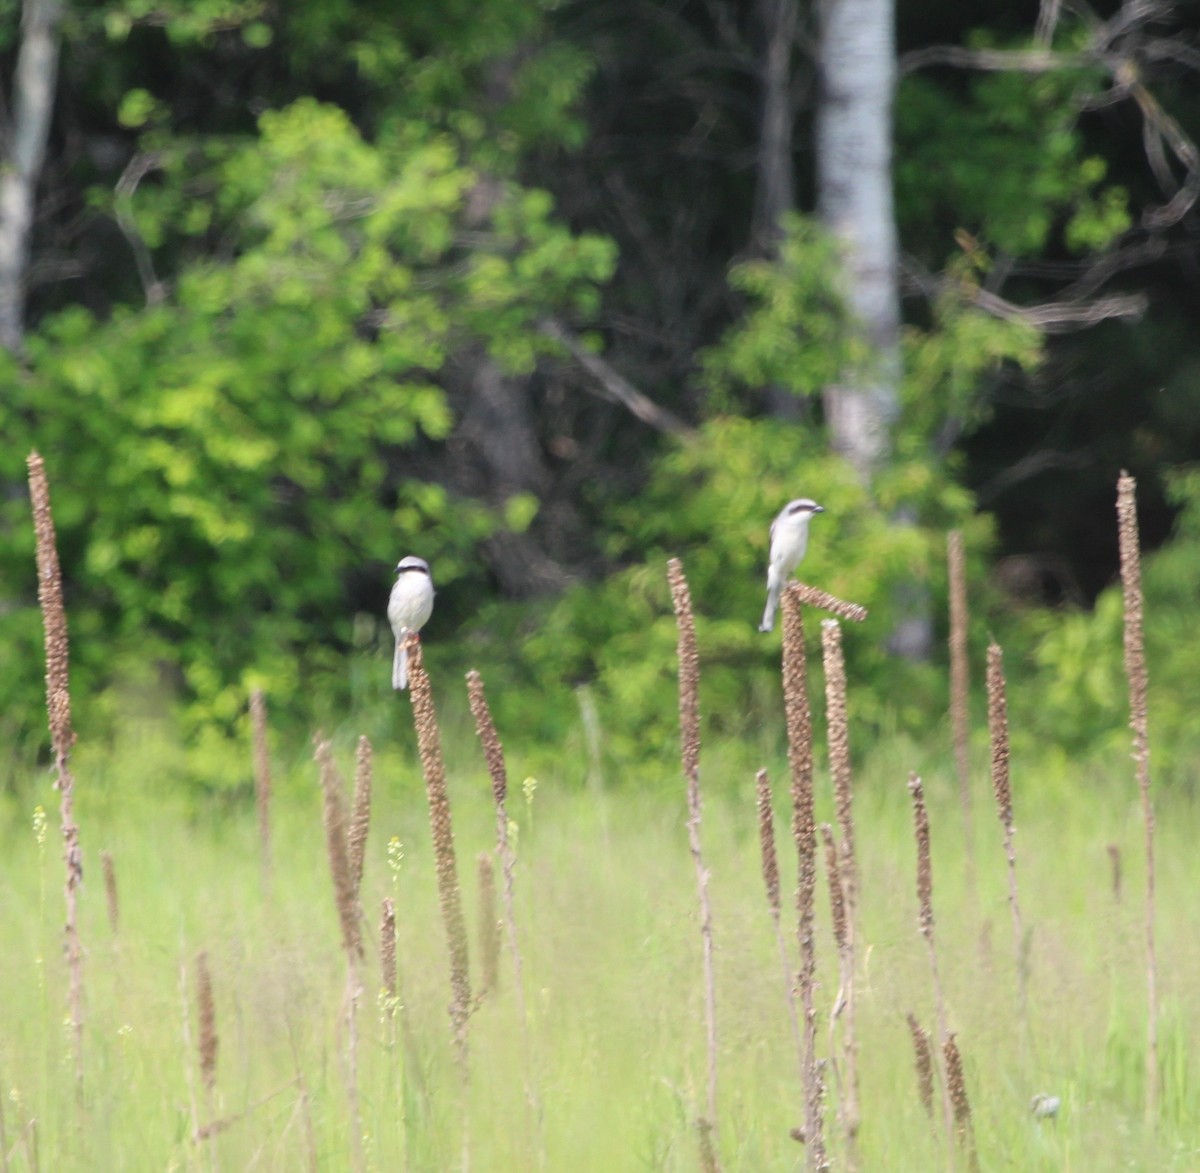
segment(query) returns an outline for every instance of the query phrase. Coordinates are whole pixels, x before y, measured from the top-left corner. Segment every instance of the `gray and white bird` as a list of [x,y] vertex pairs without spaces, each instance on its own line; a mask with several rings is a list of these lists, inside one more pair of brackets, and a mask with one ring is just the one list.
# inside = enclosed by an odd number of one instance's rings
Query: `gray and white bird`
[[428,564],[421,558],[410,555],[401,559],[396,568],[397,579],[392,589],[387,610],[387,615],[395,637],[395,646],[392,676],[392,685],[395,690],[406,690],[408,681],[408,661],[405,639],[409,632],[419,632],[431,616],[434,598],[434,590]]
[[814,514],[825,512],[823,507],[807,497],[790,501],[777,516],[770,527],[770,549],[767,582],[768,590],[765,610],[758,631],[769,632],[773,630],[775,616],[781,593],[789,578],[804,557],[807,548],[809,521]]

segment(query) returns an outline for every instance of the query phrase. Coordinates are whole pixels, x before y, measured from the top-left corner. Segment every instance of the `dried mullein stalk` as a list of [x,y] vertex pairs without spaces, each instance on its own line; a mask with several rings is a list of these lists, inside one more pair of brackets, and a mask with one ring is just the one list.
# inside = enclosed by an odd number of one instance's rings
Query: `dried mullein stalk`
[[826,690],[827,738],[841,844],[835,845],[831,829],[825,828],[832,898],[841,908],[841,931],[837,935],[839,967],[839,992],[835,1016],[841,1027],[842,1069],[838,1117],[847,1140],[849,1165],[857,1164],[855,1148],[859,1122],[855,979],[857,888],[857,866],[855,849],[846,675],[840,624],[835,619],[822,620],[822,643]]
[[100,855],[105,889],[107,913],[111,931],[116,936],[119,926],[119,907],[118,892],[114,861],[110,852],[104,850]]
[[481,852],[478,857],[479,931],[481,975],[481,987],[478,995],[480,999],[497,989],[500,945],[500,923],[497,911],[494,870],[491,854]]
[[415,632],[406,636],[409,665],[410,695],[428,802],[440,909],[448,946],[451,994],[450,1017],[460,1075],[466,1081],[468,1068],[468,1022],[471,1004],[468,941],[458,876],[452,819],[438,725],[429,678],[425,669],[420,641]]
[[843,600],[802,582],[793,582],[790,586],[794,591],[799,602],[828,612],[840,618],[854,622],[863,622],[868,616],[868,610],[861,605]]
[[759,825],[762,871],[770,912],[775,921],[780,920],[781,910],[780,881],[775,842],[771,793],[767,770],[761,768],[756,774],[756,796]]
[[802,1085],[805,1081],[806,1066],[803,1035],[799,1024],[792,970],[781,922],[781,887],[775,839],[772,798],[768,774],[765,769],[760,769],[756,776],[756,799],[759,824],[762,872],[780,960],[787,1009],[797,1056]]
[[397,997],[398,986],[396,925],[394,903],[391,898],[385,898],[382,902],[382,912],[380,926],[380,955],[382,987],[389,1002]]
[[481,675],[472,669],[466,676],[470,706],[479,739],[483,747],[492,786],[497,828],[497,849],[503,876],[504,923],[514,972],[514,986],[520,1025],[525,1071],[526,1102],[535,1146],[539,1152],[542,1146],[541,1135],[542,1115],[535,1075],[535,1064],[524,990],[522,961],[516,922],[515,897],[515,852],[509,837],[509,822],[506,805],[507,793],[507,772],[503,749],[490,712]]
[[211,1095],[215,1087],[219,1040],[216,1025],[215,1006],[207,953],[203,951],[196,956],[197,1006],[199,1038],[199,1065],[202,1082],[207,1092]]
[[968,1150],[971,1169],[978,1169],[978,1162],[974,1142],[972,1118],[960,1053],[956,1043],[954,1033],[944,1036],[942,1047],[946,1078],[953,1114],[957,1142]]
[[906,1016],[912,1042],[919,1094],[922,1105],[932,1122],[934,1110],[933,1104],[934,1080],[933,1060],[928,1032],[921,1026],[913,1013],[909,1012]]
[[841,875],[838,848],[830,824],[821,824],[820,831],[825,849],[826,869],[830,894],[831,920],[835,943],[840,951],[847,946],[847,913],[845,897],[844,879]]
[[1108,843],[1107,852],[1110,862],[1110,875],[1111,889],[1114,902],[1120,903],[1122,894],[1122,863],[1120,847],[1115,843]]
[[1004,832],[1004,848],[1007,864],[1010,906],[1013,925],[1015,957],[1017,966],[1020,1012],[1023,1033],[1028,1034],[1027,999],[1027,970],[1016,872],[1015,831],[1010,777],[1009,744],[1006,691],[1001,648],[992,640],[987,651],[987,689],[992,781],[998,811]]
[[[946,1007],[940,980],[935,941],[932,897],[933,887],[930,828],[921,780],[914,772],[910,777],[909,786],[914,812],[914,830],[917,853],[917,890],[919,910],[919,929],[927,944],[940,1035],[944,1039],[949,1036]],[[942,1090],[943,1111],[947,1136],[953,1133],[953,1109],[943,1069]]]
[[351,883],[357,900],[361,888],[370,820],[372,787],[372,746],[367,736],[361,736],[357,745],[355,786],[352,812],[348,834],[348,859]]
[[331,743],[317,735],[315,757],[319,766],[320,780],[323,796],[323,819],[326,835],[327,853],[334,887],[335,903],[341,927],[343,948],[353,957],[361,958],[363,952],[357,903],[347,848],[346,816],[341,779],[333,759]]
[[947,554],[949,589],[950,713],[954,754],[963,816],[968,865],[973,870],[974,841],[969,752],[969,670],[967,640],[968,610],[963,535],[959,529],[948,534]]
[[260,689],[253,689],[250,698],[250,708],[253,748],[253,758],[262,873],[265,886],[269,885],[271,872],[271,837],[270,833],[271,813],[272,780],[267,739],[267,721],[264,695]]
[[690,592],[681,562],[673,557],[668,564],[668,576],[677,623],[681,758],[687,790],[689,844],[696,871],[702,936],[708,1066],[707,1073],[707,1114],[698,1121],[702,1159],[716,1161],[713,1137],[717,1127],[717,1037],[712,913],[708,887],[708,870],[704,864],[700,835],[702,809],[699,770],[700,732],[699,709],[699,657]]
[[71,724],[71,702],[69,684],[69,639],[55,529],[44,462],[40,455],[32,451],[27,460],[28,480],[35,536],[39,605],[43,621],[46,668],[47,713],[56,776],[55,785],[60,795],[60,815],[65,867],[65,950],[68,964],[70,1018],[74,1049],[77,1100],[82,1104],[83,1088],[83,953],[78,930],[78,891],[83,879],[82,850],[73,808],[74,780],[68,761],[76,739]]
[[1120,564],[1124,601],[1124,662],[1130,697],[1130,724],[1133,734],[1133,753],[1143,812],[1146,867],[1145,924],[1148,1001],[1148,1042],[1146,1060],[1146,1117],[1151,1121],[1156,1115],[1159,1089],[1157,968],[1155,940],[1155,886],[1154,813],[1150,785],[1148,715],[1148,678],[1143,635],[1143,597],[1141,584],[1140,547],[1136,509],[1136,480],[1123,471],[1119,479],[1117,505]]
[[813,738],[811,712],[809,707],[800,584],[791,584],[783,591],[783,686],[791,779],[792,835],[799,861],[796,900],[800,964],[798,973],[804,1029],[805,1134],[808,1166],[813,1171],[825,1166],[825,1153],[821,1114],[821,1079],[816,1056],[814,986],[816,967],[814,921],[816,865],[816,835],[813,787]]

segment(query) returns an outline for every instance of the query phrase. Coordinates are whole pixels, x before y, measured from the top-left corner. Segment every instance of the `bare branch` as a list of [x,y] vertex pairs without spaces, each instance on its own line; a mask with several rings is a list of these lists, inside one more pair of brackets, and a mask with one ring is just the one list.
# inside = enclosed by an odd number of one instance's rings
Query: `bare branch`
[[542,335],[561,344],[596,382],[602,398],[624,407],[639,420],[665,433],[682,435],[691,433],[689,426],[668,410],[661,408],[631,384],[604,359],[586,348],[578,337],[557,320],[547,319],[540,322],[537,328]]

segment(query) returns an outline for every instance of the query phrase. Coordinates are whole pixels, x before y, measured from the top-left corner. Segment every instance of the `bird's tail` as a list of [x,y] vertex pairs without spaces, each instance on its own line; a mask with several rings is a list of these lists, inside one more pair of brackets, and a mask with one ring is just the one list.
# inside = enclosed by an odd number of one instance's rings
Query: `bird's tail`
[[781,590],[781,584],[769,580],[766,604],[762,620],[759,626],[759,632],[769,632],[773,630],[775,617]]
[[408,659],[406,645],[407,633],[396,639],[393,663],[392,684],[394,690],[406,690],[408,683]]

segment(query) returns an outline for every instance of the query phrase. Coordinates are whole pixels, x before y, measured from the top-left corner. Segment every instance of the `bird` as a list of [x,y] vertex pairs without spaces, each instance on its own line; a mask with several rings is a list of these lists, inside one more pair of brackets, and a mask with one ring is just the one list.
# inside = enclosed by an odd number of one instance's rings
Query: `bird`
[[390,595],[387,611],[388,618],[395,637],[395,646],[392,675],[393,690],[406,690],[408,681],[408,658],[405,643],[408,633],[420,631],[431,615],[435,593],[428,563],[419,557],[409,555],[400,560],[396,568],[397,578]]
[[807,548],[809,520],[815,514],[824,512],[824,508],[810,498],[799,498],[788,502],[774,520],[770,528],[770,549],[767,582],[768,587],[766,604],[759,632],[772,632],[780,596],[788,579],[804,557]]

